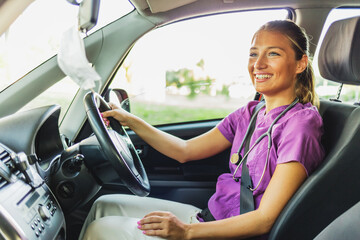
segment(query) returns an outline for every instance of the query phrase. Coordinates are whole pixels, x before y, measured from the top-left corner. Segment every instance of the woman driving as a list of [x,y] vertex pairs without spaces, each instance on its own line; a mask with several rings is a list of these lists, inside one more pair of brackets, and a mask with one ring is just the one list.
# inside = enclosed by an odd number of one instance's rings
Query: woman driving
[[[113,117],[123,125],[129,127],[146,142],[159,152],[182,163],[206,158],[221,152],[231,147],[231,154],[229,163],[230,171],[219,176],[214,194],[209,200],[207,209],[203,210],[190,205],[158,199],[125,195],[109,195],[100,197],[93,205],[83,227],[79,239],[236,239],[247,238],[256,236],[260,239],[266,239],[267,235],[283,208],[303,182],[315,169],[324,158],[324,151],[321,145],[322,127],[322,120],[317,108],[318,100],[314,90],[314,77],[308,54],[309,43],[305,32],[291,20],[267,22],[254,34],[249,54],[248,69],[253,84],[257,92],[261,93],[266,101],[263,107],[259,101],[251,101],[222,120],[215,128],[200,136],[189,140],[183,140],[154,128],[141,119],[112,104],[112,110],[103,113],[103,118]],[[250,211],[242,207],[246,190],[250,195]],[[246,177],[245,173],[249,176],[250,182],[248,189],[241,187]],[[254,126],[252,136],[250,130],[252,121]],[[247,142],[243,139],[252,137]]]

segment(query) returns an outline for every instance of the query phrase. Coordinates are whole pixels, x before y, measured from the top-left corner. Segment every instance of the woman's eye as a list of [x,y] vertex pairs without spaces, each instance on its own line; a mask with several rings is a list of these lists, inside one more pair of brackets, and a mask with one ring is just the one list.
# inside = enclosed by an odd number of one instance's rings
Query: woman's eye
[[275,52],[271,52],[270,51],[269,56],[279,56],[281,55]]
[[251,53],[250,52],[249,57],[256,57],[258,55],[255,53]]

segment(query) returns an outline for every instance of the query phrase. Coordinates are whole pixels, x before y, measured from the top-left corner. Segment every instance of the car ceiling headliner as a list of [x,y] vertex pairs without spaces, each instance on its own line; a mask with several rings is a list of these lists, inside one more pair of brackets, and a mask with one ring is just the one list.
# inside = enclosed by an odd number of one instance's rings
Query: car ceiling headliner
[[141,15],[156,26],[160,26],[185,19],[205,15],[227,12],[246,10],[264,9],[285,8],[293,9],[296,14],[292,16],[294,21],[306,29],[308,34],[312,36],[312,41],[314,44],[310,48],[310,52],[315,52],[316,44],[319,39],[322,28],[328,14],[333,8],[344,7],[360,7],[360,0],[178,0],[174,1],[164,0],[129,0]]
[[299,8],[334,8],[342,6],[360,6],[360,0],[179,0],[175,1],[161,0],[130,0],[140,13],[142,13],[145,15],[153,15],[160,12],[167,13],[171,14],[171,10],[179,7],[184,8],[188,8],[205,9],[209,12],[214,12],[223,11],[227,9],[237,9],[241,10],[259,8],[270,8],[287,7],[296,9]]

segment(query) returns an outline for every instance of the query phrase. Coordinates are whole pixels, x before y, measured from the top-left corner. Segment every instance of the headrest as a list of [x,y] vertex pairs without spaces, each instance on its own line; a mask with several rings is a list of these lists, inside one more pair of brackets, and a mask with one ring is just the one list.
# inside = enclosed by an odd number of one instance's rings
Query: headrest
[[319,54],[318,61],[320,73],[323,78],[337,82],[343,83],[345,84],[360,85],[360,17],[351,18],[342,20],[332,23],[327,32],[322,43]]

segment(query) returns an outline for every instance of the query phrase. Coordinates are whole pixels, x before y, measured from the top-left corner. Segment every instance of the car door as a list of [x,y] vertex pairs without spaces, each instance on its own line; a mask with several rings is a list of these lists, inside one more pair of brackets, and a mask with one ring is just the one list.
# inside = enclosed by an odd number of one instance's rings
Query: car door
[[[130,134],[143,162],[150,180],[151,188],[150,197],[163,198],[176,201],[193,204],[201,208],[205,208],[209,198],[214,192],[217,178],[221,173],[228,172],[228,162],[229,150],[225,151],[214,156],[203,160],[189,162],[182,164],[158,152],[138,137],[131,132]],[[205,132],[216,126],[219,120],[213,120],[211,121],[206,121],[190,123],[185,123],[174,125],[160,126],[159,129],[183,139],[189,139]]]

